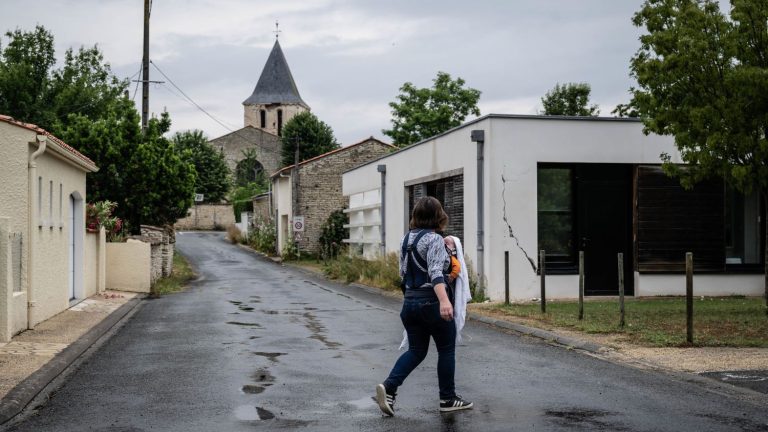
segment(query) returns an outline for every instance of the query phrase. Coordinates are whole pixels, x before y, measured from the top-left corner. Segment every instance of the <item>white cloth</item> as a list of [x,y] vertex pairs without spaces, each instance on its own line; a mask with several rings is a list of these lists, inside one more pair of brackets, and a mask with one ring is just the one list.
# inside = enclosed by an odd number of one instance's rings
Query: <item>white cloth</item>
[[[462,339],[461,332],[465,324],[467,303],[471,300],[471,293],[469,287],[469,283],[466,263],[464,258],[463,247],[459,238],[452,236],[456,246],[456,254],[461,266],[460,273],[455,283],[454,302],[454,321],[456,328],[456,343],[458,344]],[[401,349],[408,347],[408,340],[407,331],[403,330],[403,339],[399,347]]]

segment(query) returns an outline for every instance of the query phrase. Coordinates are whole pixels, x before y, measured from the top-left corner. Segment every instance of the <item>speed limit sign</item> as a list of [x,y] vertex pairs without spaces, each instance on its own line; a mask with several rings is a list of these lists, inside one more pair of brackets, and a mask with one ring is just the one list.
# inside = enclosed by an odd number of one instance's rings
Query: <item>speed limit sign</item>
[[304,217],[302,216],[294,216],[293,221],[293,231],[296,232],[303,232],[304,230]]

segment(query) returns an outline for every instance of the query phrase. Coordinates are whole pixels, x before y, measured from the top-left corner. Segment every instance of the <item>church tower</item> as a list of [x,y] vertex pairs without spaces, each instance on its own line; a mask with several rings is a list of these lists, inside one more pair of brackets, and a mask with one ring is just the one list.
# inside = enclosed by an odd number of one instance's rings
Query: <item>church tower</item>
[[302,112],[309,111],[310,107],[302,100],[278,41],[276,40],[252,95],[243,102],[244,108],[244,125],[254,127],[276,135],[281,136],[282,128],[289,119]]

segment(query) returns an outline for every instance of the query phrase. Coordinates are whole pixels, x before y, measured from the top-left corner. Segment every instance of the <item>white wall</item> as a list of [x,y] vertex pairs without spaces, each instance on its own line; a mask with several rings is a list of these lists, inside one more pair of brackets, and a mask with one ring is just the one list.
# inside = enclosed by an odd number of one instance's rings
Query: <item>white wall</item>
[[287,240],[286,232],[289,236],[292,232],[291,226],[292,218],[292,194],[291,181],[290,177],[279,177],[273,178],[273,194],[275,202],[275,210],[277,214],[276,222],[277,230],[277,253],[281,255],[283,246]]
[[381,189],[374,189],[372,190],[359,192],[349,196],[350,207],[343,211],[349,215],[349,224],[344,225],[349,229],[349,239],[344,241],[348,243],[351,255],[361,255],[367,259],[371,259],[379,255],[381,251]]
[[[380,175],[376,167],[380,164],[387,165],[386,213],[387,251],[398,251],[401,237],[407,230],[405,183],[463,167],[464,183],[464,248],[467,258],[473,265],[477,263],[477,144],[470,141],[470,131],[478,129],[485,130],[484,221],[484,272],[487,284],[487,296],[493,300],[503,300],[505,292],[504,269],[504,251],[510,254],[510,298],[524,300],[539,297],[539,279],[528,257],[538,266],[537,169],[538,163],[602,163],[659,164],[661,152],[670,153],[673,162],[681,162],[672,138],[642,134],[642,124],[636,121],[615,119],[581,120],[524,116],[492,116],[456,129],[448,133],[343,174],[343,194],[350,197],[350,209],[363,205],[363,196],[380,188]],[[699,295],[724,295],[735,294],[758,295],[762,292],[762,275],[696,275],[695,290]],[[635,292],[637,296],[682,294],[684,286],[680,275],[639,275],[635,272]],[[549,298],[574,298],[578,296],[578,275],[548,275],[547,280],[547,294]]]
[[[466,256],[469,261],[476,263],[477,190],[476,173],[476,144],[470,141],[470,130],[489,128],[490,120],[484,119],[468,127],[460,128],[419,145],[410,147],[383,158],[343,174],[343,195],[352,196],[380,189],[381,178],[376,166],[382,164],[387,165],[385,207],[386,217],[386,252],[399,252],[402,237],[408,230],[408,225],[406,183],[419,179],[463,168],[464,190],[464,235],[463,244]],[[356,207],[350,198],[350,210]]]
[[[581,120],[526,118],[494,118],[486,135],[487,170],[491,175],[486,184],[488,210],[486,251],[489,297],[495,300],[504,299],[504,251],[510,251],[510,297],[514,299],[527,299],[540,297],[539,279],[525,253],[538,265],[537,163],[638,163],[659,164],[662,151],[673,155],[673,161],[679,162],[672,138],[642,134],[642,123],[625,120]],[[553,298],[578,297],[578,277],[573,275],[549,275],[547,279],[547,296]],[[508,225],[503,219],[506,210]],[[509,236],[510,228],[516,238]]]

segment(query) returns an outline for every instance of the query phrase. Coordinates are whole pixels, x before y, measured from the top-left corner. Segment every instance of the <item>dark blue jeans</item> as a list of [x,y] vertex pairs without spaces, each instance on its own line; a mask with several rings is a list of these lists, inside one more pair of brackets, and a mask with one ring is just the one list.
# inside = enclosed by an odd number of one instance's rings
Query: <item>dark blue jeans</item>
[[406,297],[400,316],[408,335],[409,345],[408,351],[401,355],[395,364],[387,379],[383,383],[389,393],[394,393],[407,377],[425,358],[429,347],[430,337],[434,339],[438,354],[438,363],[437,367],[439,386],[439,395],[441,399],[448,399],[455,396],[454,376],[455,372],[455,348],[456,330],[454,321],[445,321],[440,317],[439,302],[436,298],[411,299]]

